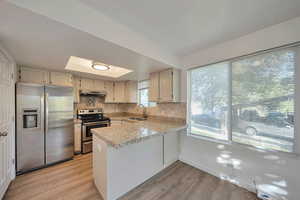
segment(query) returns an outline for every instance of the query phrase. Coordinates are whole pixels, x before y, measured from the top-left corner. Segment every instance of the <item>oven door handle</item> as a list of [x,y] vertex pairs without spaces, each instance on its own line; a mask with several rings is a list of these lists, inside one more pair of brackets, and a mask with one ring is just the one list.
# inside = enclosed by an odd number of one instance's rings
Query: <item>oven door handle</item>
[[103,121],[101,122],[93,122],[83,123],[83,126],[96,125],[109,124],[109,121]]

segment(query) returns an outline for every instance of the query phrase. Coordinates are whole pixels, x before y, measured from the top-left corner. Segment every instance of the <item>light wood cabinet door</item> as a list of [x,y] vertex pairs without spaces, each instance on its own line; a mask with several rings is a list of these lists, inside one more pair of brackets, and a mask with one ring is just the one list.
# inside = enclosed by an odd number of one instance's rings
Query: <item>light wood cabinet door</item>
[[106,93],[105,99],[105,103],[113,103],[114,101],[114,82],[110,81],[105,81],[104,84],[105,89]]
[[73,78],[72,74],[60,72],[50,72],[50,84],[59,86],[63,86],[72,87],[73,85]]
[[81,151],[81,124],[79,123],[75,124],[74,125],[74,152],[76,153],[80,153]]
[[154,102],[158,102],[159,100],[160,90],[159,86],[160,88],[159,79],[160,79],[159,72],[153,72],[155,73],[150,73],[149,91],[149,101]]
[[125,97],[125,82],[123,81],[119,81],[121,82],[115,82],[114,87],[114,101],[118,103],[122,103],[126,102]]
[[104,86],[104,81],[102,80],[94,80],[94,89],[92,90],[97,91],[105,91]]
[[93,79],[81,78],[80,81],[80,89],[85,90],[93,90],[94,88],[94,81]]
[[125,97],[126,103],[137,103],[138,101],[137,92],[137,88],[138,86],[137,81],[126,81],[125,86]]
[[76,77],[73,77],[73,87],[74,99],[74,103],[79,103],[80,101],[80,96],[79,92],[80,86],[80,79]]
[[173,100],[173,74],[172,69],[168,69],[170,70],[167,70],[160,72],[159,77],[159,92],[160,102],[172,102]]
[[44,84],[48,84],[49,82],[49,72],[47,71],[42,70],[38,69],[29,68],[25,67],[20,67],[19,70],[19,81],[22,82],[29,83]]

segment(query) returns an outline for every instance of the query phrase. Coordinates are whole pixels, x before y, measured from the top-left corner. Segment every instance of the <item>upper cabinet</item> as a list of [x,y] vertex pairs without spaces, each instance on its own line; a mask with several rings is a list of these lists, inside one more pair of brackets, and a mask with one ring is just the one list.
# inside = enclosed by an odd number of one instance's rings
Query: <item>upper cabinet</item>
[[72,74],[68,73],[60,72],[51,72],[44,70],[31,68],[25,67],[19,67],[19,82],[32,83],[48,85],[53,85],[62,86],[73,87],[73,78]]
[[153,72],[155,73],[150,73],[149,90],[149,97],[148,97],[150,102],[158,102],[159,100],[159,88],[160,90],[159,81],[160,73],[158,72]]
[[104,82],[103,80],[89,79],[85,78],[81,78],[80,81],[80,89],[84,90],[97,91],[102,91],[106,90],[104,88]]
[[77,77],[73,77],[72,74],[61,72],[55,72],[37,69],[25,67],[19,67],[19,81],[21,82],[41,84],[45,85],[49,85],[64,86],[73,87],[74,95],[74,102],[79,104],[80,100],[80,90],[85,90],[101,92],[106,92],[105,103],[137,103],[138,100],[137,95],[137,81],[105,81],[97,79],[92,79]]
[[94,80],[94,91],[105,91],[104,85],[104,81],[102,80]]
[[49,82],[51,85],[64,86],[73,87],[73,77],[72,75],[68,73],[58,72],[50,72],[49,81]]
[[36,69],[25,67],[19,67],[19,82],[31,83],[42,84],[49,84],[49,72],[44,70]]
[[128,103],[137,103],[138,101],[137,95],[138,95],[137,91],[137,87],[138,87],[137,81],[126,81],[125,84],[125,102]]
[[105,90],[106,92],[105,103],[137,103],[137,81],[115,81],[117,82],[109,81],[105,81]]
[[123,81],[117,81],[119,82],[115,82],[114,85],[114,98],[115,102],[121,103],[125,103],[126,102],[125,95],[125,82]]
[[105,101],[105,103],[114,103],[114,82],[110,81],[105,81],[104,84],[104,88],[106,92]]
[[93,79],[81,78],[80,81],[80,89],[83,90],[93,90],[94,88],[94,81]]
[[73,84],[74,90],[73,88],[74,98],[74,103],[79,103],[80,101],[80,96],[79,92],[80,86],[80,79],[76,77],[74,77],[73,80]]
[[176,69],[168,69],[163,71],[151,73],[150,76],[149,98],[149,101],[156,102],[179,102],[180,100],[180,71]]

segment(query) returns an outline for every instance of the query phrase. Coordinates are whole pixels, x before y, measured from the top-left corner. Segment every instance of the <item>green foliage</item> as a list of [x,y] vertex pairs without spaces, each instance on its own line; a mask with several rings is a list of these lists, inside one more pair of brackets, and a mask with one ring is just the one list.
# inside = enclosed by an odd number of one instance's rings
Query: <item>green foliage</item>
[[[256,56],[237,61],[232,64],[232,101],[233,105],[240,104],[258,103],[262,101],[266,101],[270,100],[269,106],[273,109],[276,108],[285,112],[287,110],[291,112],[293,105],[293,101],[282,102],[278,101],[271,102],[273,98],[286,96],[294,94],[295,84],[294,80],[295,60],[295,55],[294,51],[288,50],[284,50]],[[206,110],[211,111],[217,108],[226,107],[228,102],[229,83],[228,79],[230,63],[225,62],[200,68],[192,71],[191,76],[192,82],[191,87],[192,101],[200,103],[202,108]]]

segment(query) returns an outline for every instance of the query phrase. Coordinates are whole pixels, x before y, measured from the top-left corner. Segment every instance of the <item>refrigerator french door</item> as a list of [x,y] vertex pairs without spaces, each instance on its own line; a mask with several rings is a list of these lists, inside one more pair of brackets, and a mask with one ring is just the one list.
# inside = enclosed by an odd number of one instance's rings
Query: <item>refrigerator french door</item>
[[46,164],[50,164],[65,160],[73,156],[74,148],[74,135],[73,102],[73,92],[72,88],[64,87],[55,87],[49,86],[45,88],[45,137],[45,156]]
[[74,132],[73,119],[73,99],[72,88],[65,87],[47,86],[22,83],[17,83],[16,98],[17,102],[16,106],[17,116],[17,132],[16,137],[17,151],[17,173],[20,174],[35,169],[39,168],[62,161],[70,159],[73,157],[73,136]]

